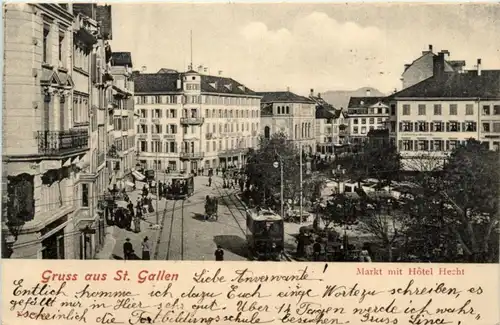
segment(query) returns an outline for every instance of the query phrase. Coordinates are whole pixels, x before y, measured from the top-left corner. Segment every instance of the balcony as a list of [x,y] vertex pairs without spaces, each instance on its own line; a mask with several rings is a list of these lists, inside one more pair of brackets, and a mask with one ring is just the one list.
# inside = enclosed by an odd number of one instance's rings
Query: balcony
[[183,117],[180,119],[180,123],[183,125],[200,125],[204,123],[204,118],[202,117]]
[[213,133],[207,133],[206,132],[205,137],[206,140],[210,140],[214,138]]
[[238,149],[230,149],[222,151],[218,153],[218,156],[223,158],[226,157],[231,157],[236,156],[241,154],[245,155],[248,151],[248,148],[240,148]]
[[40,154],[51,156],[66,156],[83,152],[89,149],[88,143],[89,141],[89,132],[85,129],[69,129],[71,130],[59,131],[38,131],[37,141],[38,139],[38,150]]
[[204,155],[204,152],[180,152],[180,159],[191,160],[196,160],[203,159]]

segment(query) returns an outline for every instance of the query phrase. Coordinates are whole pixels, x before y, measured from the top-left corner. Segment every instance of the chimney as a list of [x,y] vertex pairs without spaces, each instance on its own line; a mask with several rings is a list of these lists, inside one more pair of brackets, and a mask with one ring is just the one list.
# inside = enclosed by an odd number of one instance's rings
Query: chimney
[[431,44],[428,45],[429,52],[433,52],[433,45]]
[[314,89],[310,89],[310,97],[314,97]]
[[181,85],[182,87],[181,83],[181,79],[177,79],[176,85],[177,87],[177,89],[181,89]]
[[366,89],[366,96],[369,97],[371,96],[371,90],[370,89]]
[[439,53],[442,53],[444,57],[444,60],[447,61],[448,61],[450,56],[450,52],[447,50],[443,50]]
[[433,59],[433,75],[435,76],[439,76],[443,74],[444,72],[444,54],[443,52],[439,52]]
[[478,76],[481,76],[481,65],[482,61],[479,57],[477,60],[477,72]]

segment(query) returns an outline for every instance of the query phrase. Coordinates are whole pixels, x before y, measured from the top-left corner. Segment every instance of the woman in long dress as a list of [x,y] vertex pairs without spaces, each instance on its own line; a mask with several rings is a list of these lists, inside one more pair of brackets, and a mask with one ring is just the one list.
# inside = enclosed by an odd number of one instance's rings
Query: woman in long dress
[[142,259],[145,260],[150,260],[150,244],[147,236],[146,236],[143,241],[142,244]]
[[137,216],[135,217],[134,218],[134,223],[135,229],[133,230],[137,233],[139,233],[141,230],[141,219]]

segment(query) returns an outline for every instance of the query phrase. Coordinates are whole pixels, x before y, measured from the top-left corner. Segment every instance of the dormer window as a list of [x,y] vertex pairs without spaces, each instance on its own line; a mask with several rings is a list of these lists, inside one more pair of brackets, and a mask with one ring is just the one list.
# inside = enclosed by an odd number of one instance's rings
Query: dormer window
[[225,86],[228,90],[232,90],[232,84],[226,84]]
[[360,101],[360,105],[364,105],[364,101]]
[[217,89],[217,82],[212,82],[214,83],[209,83],[209,85],[215,89]]

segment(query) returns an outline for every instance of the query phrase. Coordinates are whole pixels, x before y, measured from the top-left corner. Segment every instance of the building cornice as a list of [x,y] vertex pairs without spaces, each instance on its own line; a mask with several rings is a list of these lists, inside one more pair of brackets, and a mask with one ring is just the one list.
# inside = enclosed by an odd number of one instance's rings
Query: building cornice
[[[36,7],[43,11],[43,13],[51,18],[56,20],[62,24],[66,27],[70,27],[73,23],[74,15],[68,12],[68,11],[61,7],[57,4],[43,3],[38,3],[40,4],[35,4]],[[61,18],[65,20],[61,21],[60,20]]]
[[400,101],[483,101],[500,100],[500,97],[447,97],[428,97],[430,98],[424,97],[420,98],[414,97],[396,97],[391,100]]

